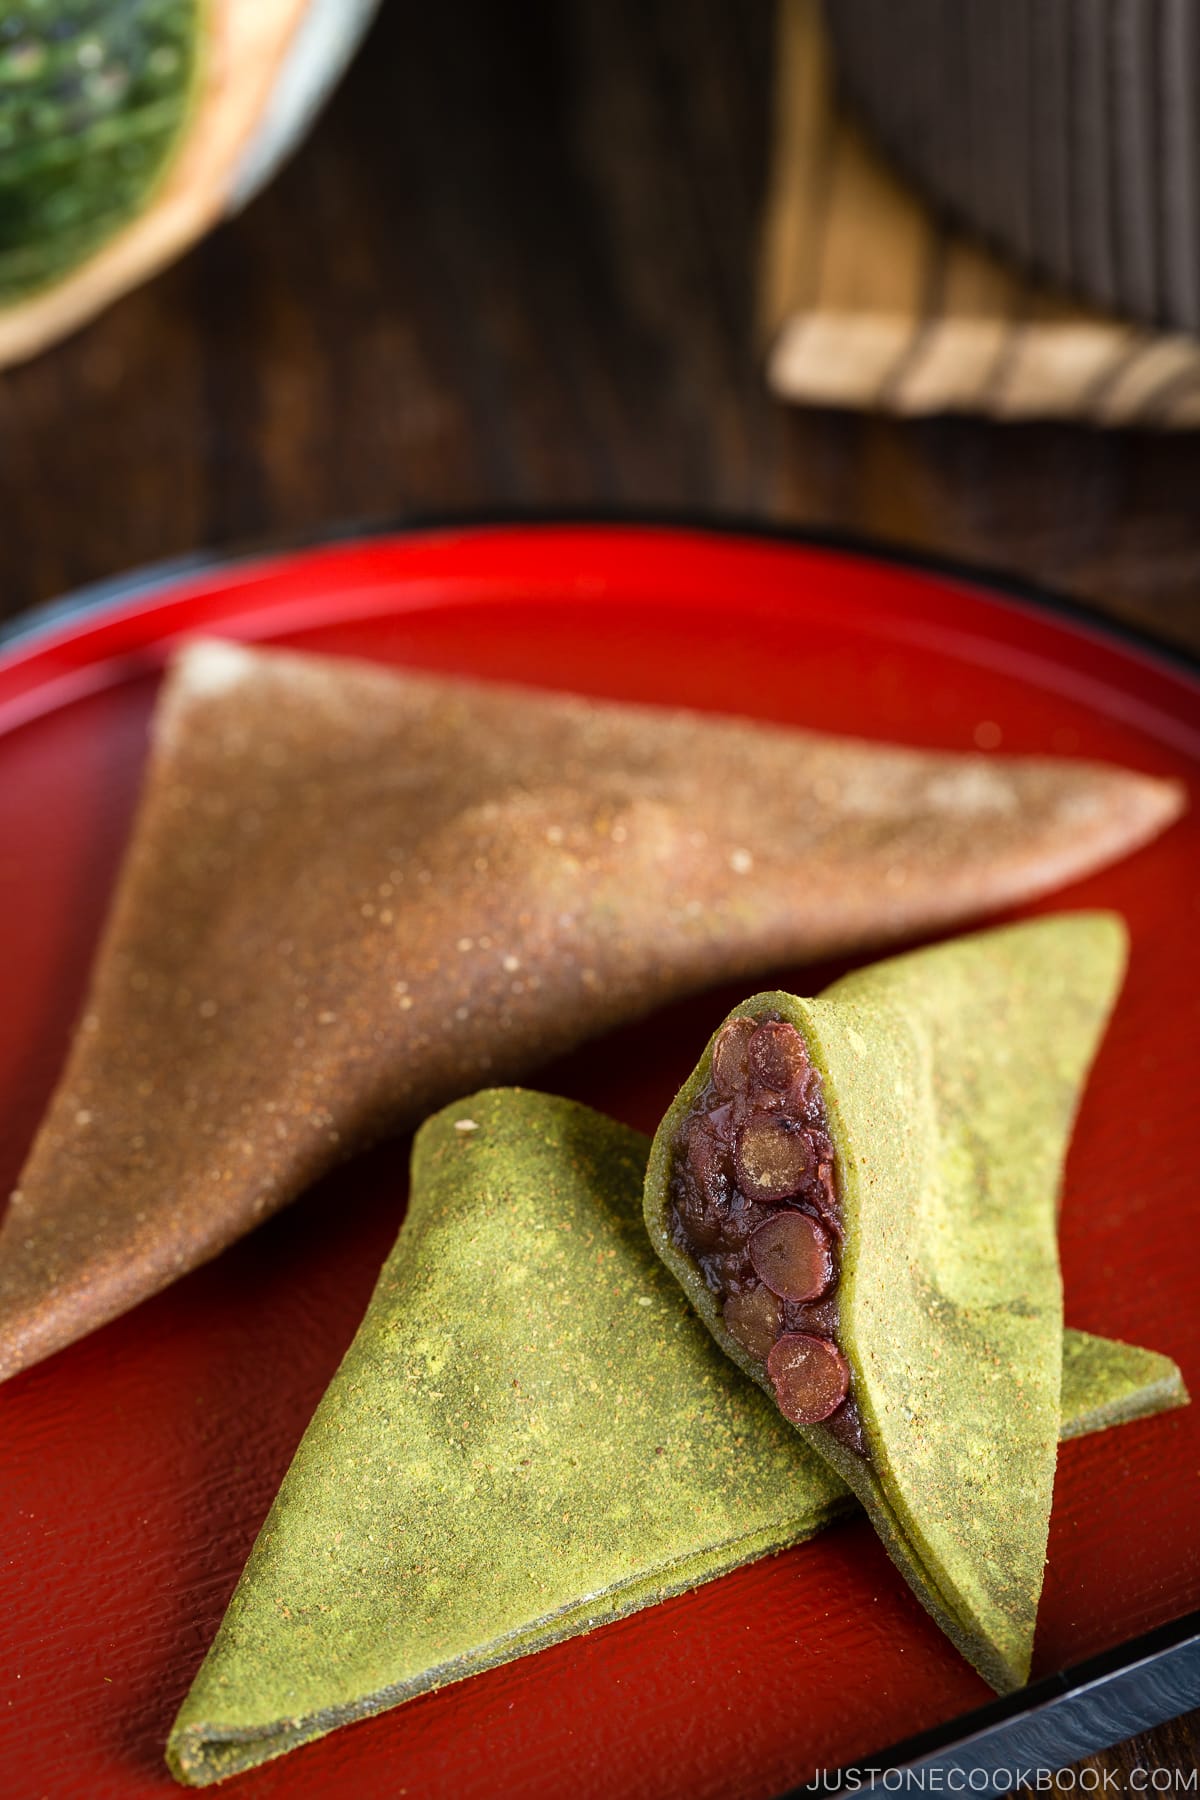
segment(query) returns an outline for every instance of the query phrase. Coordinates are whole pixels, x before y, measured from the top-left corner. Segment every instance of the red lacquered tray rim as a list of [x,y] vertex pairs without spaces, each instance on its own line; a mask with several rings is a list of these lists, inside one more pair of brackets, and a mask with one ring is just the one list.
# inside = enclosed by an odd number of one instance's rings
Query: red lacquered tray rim
[[[866,534],[765,522],[733,515],[703,516],[680,512],[585,509],[514,510],[334,523],[318,529],[268,535],[225,550],[196,550],[129,570],[74,589],[0,624],[0,731],[11,727],[6,700],[34,688],[53,688],[36,710],[50,710],[89,690],[85,670],[101,658],[114,664],[109,680],[120,679],[119,656],[157,648],[165,655],[180,637],[196,635],[201,619],[182,617],[171,632],[151,628],[165,608],[196,600],[219,578],[222,591],[269,582],[282,566],[368,546],[441,547],[483,539],[502,544],[523,538],[586,537],[638,538],[660,547],[674,540],[707,540],[715,547],[804,551],[926,577],[943,587],[969,589],[972,598],[1011,614],[1028,613],[1117,662],[1137,661],[1144,677],[1200,693],[1200,657],[1123,620],[1097,614],[1078,600],[1011,571],[944,557]],[[292,629],[312,622],[306,603],[286,621]],[[1182,731],[1186,749],[1200,757],[1200,733]],[[277,632],[282,608],[267,600]],[[246,618],[253,617],[259,606],[249,592]],[[237,616],[224,619],[221,629],[237,628]]]
[[[29,610],[0,628],[0,734],[155,663],[204,623],[186,608],[220,581],[220,592],[269,582],[285,566],[367,546],[452,547],[455,542],[582,536],[643,539],[662,547],[681,539],[749,549],[798,550],[920,575],[1011,615],[1027,612],[1120,664],[1136,664],[1143,679],[1200,698],[1200,659],[1123,621],[1099,618],[1076,600],[1022,577],[859,535],[722,517],[578,510],[562,512],[474,514],[350,524],[261,540],[241,550],[189,553],[90,584]],[[1046,1749],[1053,1735],[1072,1760],[1178,1715],[1200,1690],[1200,1609],[871,1756],[870,1762],[823,1774],[822,1792],[870,1792],[887,1772],[947,1769],[988,1774],[1062,1766]],[[275,631],[314,622],[304,603],[282,623],[283,608],[248,594],[246,612],[213,620],[213,629],[226,632],[258,614],[270,614]],[[1171,737],[1200,757],[1200,735],[1183,728]],[[791,1789],[778,1800],[798,1800],[811,1786]],[[975,1792],[1007,1792],[991,1784]]]

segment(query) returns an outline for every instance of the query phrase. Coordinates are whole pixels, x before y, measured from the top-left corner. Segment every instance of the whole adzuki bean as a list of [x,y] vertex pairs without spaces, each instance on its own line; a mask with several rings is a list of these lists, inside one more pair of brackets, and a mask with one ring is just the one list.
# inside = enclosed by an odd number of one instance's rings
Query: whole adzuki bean
[[849,1367],[837,1346],[825,1338],[800,1334],[787,1333],[776,1340],[767,1357],[767,1371],[774,1385],[780,1410],[795,1424],[817,1424],[828,1418],[846,1400],[850,1384]]
[[750,1260],[761,1282],[782,1300],[803,1302],[817,1299],[827,1292],[834,1280],[835,1270],[830,1235],[816,1219],[800,1211],[786,1210],[774,1214],[755,1230],[749,1241]]
[[776,1114],[752,1114],[740,1128],[735,1141],[735,1165],[739,1184],[744,1192],[760,1200],[779,1200],[797,1195],[812,1162],[811,1151],[805,1132],[797,1122]]
[[786,1093],[795,1085],[810,1065],[802,1040],[795,1028],[783,1021],[766,1020],[754,1030],[747,1043],[747,1057],[751,1071],[759,1081],[781,1093]]
[[749,1073],[747,1046],[756,1029],[752,1020],[734,1017],[721,1028],[713,1046],[711,1072],[712,1084],[717,1094],[729,1098],[743,1093],[748,1083]]
[[778,1335],[781,1321],[781,1311],[778,1299],[767,1287],[760,1285],[744,1292],[731,1295],[724,1303],[723,1314],[726,1329],[756,1360],[765,1361]]

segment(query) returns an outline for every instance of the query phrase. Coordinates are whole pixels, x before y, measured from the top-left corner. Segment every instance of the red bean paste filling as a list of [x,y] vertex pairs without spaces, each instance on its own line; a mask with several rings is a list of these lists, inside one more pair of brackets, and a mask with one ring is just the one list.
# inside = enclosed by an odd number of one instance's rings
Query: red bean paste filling
[[726,1330],[768,1374],[782,1412],[795,1424],[821,1425],[840,1444],[866,1457],[866,1445],[847,1360],[838,1343],[838,1284],[844,1232],[821,1080],[799,1031],[774,1013],[758,1019],[735,1017],[726,1022],[715,1040],[709,1081],[677,1131],[670,1192],[670,1231],[675,1244],[692,1262],[721,1306]]

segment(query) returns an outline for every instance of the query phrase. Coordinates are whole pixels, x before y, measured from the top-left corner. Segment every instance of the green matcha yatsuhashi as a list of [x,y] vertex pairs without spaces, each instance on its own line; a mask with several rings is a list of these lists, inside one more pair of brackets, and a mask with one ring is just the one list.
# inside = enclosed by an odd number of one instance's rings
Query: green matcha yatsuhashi
[[759,1384],[862,1501],[894,1560],[946,1633],[994,1686],[1005,1692],[1027,1679],[1046,1549],[1060,1419],[1063,1329],[1056,1214],[1062,1167],[1082,1087],[1119,986],[1127,948],[1122,921],[1101,913],[1065,915],[975,935],[885,961],[843,979],[814,1001],[771,992],[744,1001],[718,1030],[655,1136],[644,1201],[651,1239],[722,1347]]
[[[358,1334],[303,1439],[215,1640],[172,1731],[167,1758],[179,1780],[204,1785],[260,1763],[349,1721],[607,1621],[807,1537],[854,1504],[844,1484],[723,1356],[651,1250],[641,1220],[647,1139],[577,1104],[511,1088],[478,1094],[435,1115],[416,1138],[410,1211]],[[1179,1373],[1165,1357],[1071,1333],[1063,1428],[1077,1433],[1180,1402]]]

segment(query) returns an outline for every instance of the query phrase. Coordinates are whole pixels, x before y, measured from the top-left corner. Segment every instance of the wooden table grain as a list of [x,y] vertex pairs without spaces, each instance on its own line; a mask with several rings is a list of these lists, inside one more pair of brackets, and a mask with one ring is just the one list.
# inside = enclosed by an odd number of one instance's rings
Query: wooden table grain
[[[755,287],[770,130],[771,7],[756,0],[533,0],[518,9],[472,0],[388,0],[364,50],[312,138],[268,192],[189,256],[60,347],[0,376],[0,618],[81,584],[192,549],[243,546],[340,522],[553,509],[623,509],[731,516],[857,532],[1026,575],[1189,651],[1200,652],[1200,437],[1104,433],[1081,427],[922,422],[788,409],[767,394],[755,332]],[[1200,1758],[1200,1712],[1088,1761],[1125,1793],[1134,1767],[1192,1770]]]

